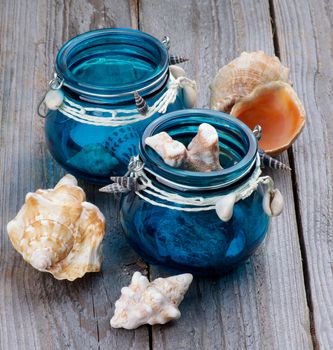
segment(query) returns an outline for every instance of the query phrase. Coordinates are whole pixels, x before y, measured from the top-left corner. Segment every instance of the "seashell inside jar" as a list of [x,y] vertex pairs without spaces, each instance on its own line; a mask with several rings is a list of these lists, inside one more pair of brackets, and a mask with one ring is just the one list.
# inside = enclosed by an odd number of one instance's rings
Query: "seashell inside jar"
[[270,217],[280,214],[284,205],[281,193],[275,189],[272,179],[267,176],[261,176],[257,139],[251,130],[240,121],[224,113],[207,110],[192,109],[173,112],[159,118],[150,124],[144,131],[139,148],[139,155],[130,161],[128,177],[135,178],[137,185],[134,190],[128,190],[121,201],[121,222],[126,236],[131,245],[149,262],[164,265],[174,269],[205,275],[223,274],[237,266],[251,255],[265,238],[269,227]]
[[74,175],[94,183],[107,183],[110,177],[123,174],[131,156],[137,154],[137,146],[142,133],[147,124],[155,118],[166,112],[194,106],[196,98],[196,86],[194,81],[186,78],[184,70],[179,67],[172,66],[167,47],[157,39],[145,33],[130,29],[103,29],[82,34],[68,41],[58,52],[55,63],[55,76],[49,83],[50,89],[43,100],[48,110],[46,116],[45,131],[48,147],[52,155],[61,166]]

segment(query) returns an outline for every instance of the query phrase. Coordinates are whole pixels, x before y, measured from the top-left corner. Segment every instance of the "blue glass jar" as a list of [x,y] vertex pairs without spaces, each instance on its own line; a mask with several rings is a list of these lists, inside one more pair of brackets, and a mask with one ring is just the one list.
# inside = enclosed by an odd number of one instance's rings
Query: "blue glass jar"
[[[248,258],[257,248],[264,239],[269,227],[270,217],[264,210],[263,204],[265,184],[272,190],[272,181],[268,176],[260,177],[260,164],[257,141],[253,133],[245,124],[233,117],[216,111],[193,109],[170,113],[155,120],[146,128],[141,139],[138,158],[131,162],[131,175],[136,177],[141,188],[128,193],[122,198],[121,209],[121,222],[128,241],[141,256],[149,262],[160,264],[176,269],[203,275],[224,274]],[[145,139],[163,131],[169,133],[171,137],[187,145],[197,132],[199,125],[205,121],[216,128],[219,136],[220,160],[223,170],[208,172],[195,172],[173,168],[164,163],[157,153],[145,144]],[[229,220],[221,220],[217,213],[216,197],[224,200],[234,193],[238,196],[233,206],[233,214]],[[203,197],[206,204],[202,202]]]
[[[55,62],[55,77],[50,83],[52,96],[46,95],[45,101],[49,109],[46,116],[45,131],[48,147],[53,157],[70,173],[94,183],[104,183],[109,181],[110,176],[124,174],[130,157],[138,152],[137,146],[144,129],[151,120],[168,111],[172,111],[184,108],[183,94],[180,81],[170,74],[168,49],[164,44],[148,34],[133,29],[103,29],[82,34],[70,40],[60,49]],[[135,91],[145,100],[149,109],[147,113],[138,113],[135,102]]]

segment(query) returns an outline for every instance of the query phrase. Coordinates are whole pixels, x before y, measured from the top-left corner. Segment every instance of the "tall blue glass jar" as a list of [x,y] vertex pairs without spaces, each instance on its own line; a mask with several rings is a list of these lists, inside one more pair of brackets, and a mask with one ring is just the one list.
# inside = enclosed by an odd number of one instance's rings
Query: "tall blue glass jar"
[[[133,29],[103,29],[82,34],[68,41],[59,51],[55,63],[55,77],[50,83],[51,92],[46,95],[45,102],[49,109],[46,115],[45,131],[48,147],[52,155],[68,172],[94,183],[104,183],[109,181],[110,176],[123,174],[131,156],[137,154],[137,146],[144,129],[150,121],[167,111],[172,111],[184,108],[183,90],[181,86],[184,81],[191,82],[184,77],[176,77],[170,74],[168,49],[163,43],[148,34]],[[144,114],[137,111],[135,100],[135,91],[143,98],[149,108]]]
[[[121,222],[128,241],[141,256],[149,262],[165,265],[172,268],[203,275],[224,274],[248,258],[257,248],[265,237],[270,224],[269,210],[264,210],[263,202],[267,186],[273,194],[272,180],[268,177],[260,177],[260,165],[257,141],[251,130],[244,124],[235,118],[215,111],[192,109],[170,113],[155,120],[146,128],[141,139],[139,155],[130,165],[131,176],[136,178],[140,188],[123,196],[121,207]],[[197,132],[199,125],[204,122],[209,123],[217,129],[219,137],[220,161],[224,170],[209,172],[195,172],[173,168],[165,164],[158,154],[145,144],[145,139],[162,131],[169,133],[173,138],[187,145]],[[217,213],[216,197],[225,202],[233,192],[238,196],[233,205],[233,213],[230,219],[221,220]]]

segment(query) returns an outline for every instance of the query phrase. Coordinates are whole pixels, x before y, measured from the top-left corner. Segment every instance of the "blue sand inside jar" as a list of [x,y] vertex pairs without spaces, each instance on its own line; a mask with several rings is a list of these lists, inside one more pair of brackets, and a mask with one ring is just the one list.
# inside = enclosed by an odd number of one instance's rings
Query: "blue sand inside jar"
[[161,263],[172,268],[188,271],[198,274],[218,274],[227,272],[240,262],[248,258],[263,240],[268,229],[269,219],[262,209],[262,195],[255,191],[251,196],[235,204],[233,218],[228,222],[221,221],[214,210],[198,212],[187,212],[174,210],[151,205],[143,201],[133,201],[133,197],[129,195],[123,200],[121,220],[127,237],[136,250],[148,261],[154,263]]

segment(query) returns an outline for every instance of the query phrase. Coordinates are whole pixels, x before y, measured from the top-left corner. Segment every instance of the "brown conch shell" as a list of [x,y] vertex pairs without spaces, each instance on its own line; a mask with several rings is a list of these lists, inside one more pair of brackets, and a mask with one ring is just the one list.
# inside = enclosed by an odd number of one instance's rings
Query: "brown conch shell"
[[134,329],[144,324],[148,324],[152,325],[159,324],[164,324],[172,320],[180,318],[181,314],[178,308],[193,279],[192,275],[188,273],[164,278],[158,278],[151,282],[139,272],[135,272],[132,277],[131,284],[127,287],[121,288],[121,295],[115,304],[115,312],[110,322],[111,326],[114,328]]
[[256,52],[244,52],[238,57],[220,69],[214,79],[210,87],[211,89],[211,95],[210,104],[211,108],[217,110],[229,113],[233,105],[242,97],[246,96],[254,90],[258,86],[266,84],[273,81],[281,81],[289,83],[288,77],[289,73],[289,69],[281,64],[280,60],[276,57],[269,56],[262,51],[258,51]]
[[249,95],[243,98],[233,106],[230,114],[238,118],[251,128],[253,128],[257,125],[262,126],[262,135],[258,145],[269,155],[277,155],[284,151],[292,144],[299,134],[304,126],[305,122],[305,112],[301,102],[296,93],[289,84],[279,81],[259,86],[252,91]]
[[197,135],[191,141],[187,148],[180,142],[172,139],[165,131],[146,138],[145,143],[156,151],[163,159],[165,163],[173,167],[200,172],[207,172],[221,170],[222,168],[219,161],[219,152],[218,135],[216,129],[212,126],[206,123],[204,123],[199,126]]
[[25,203],[16,216],[7,226],[8,235],[14,247],[23,257],[29,263],[36,269],[51,273],[57,280],[66,279],[72,281],[88,272],[99,272],[102,258],[101,244],[105,231],[105,220],[103,215],[95,205],[85,201],[85,193],[77,184],[77,180],[73,176],[68,174],[61,179],[53,189],[41,190],[26,195]]

